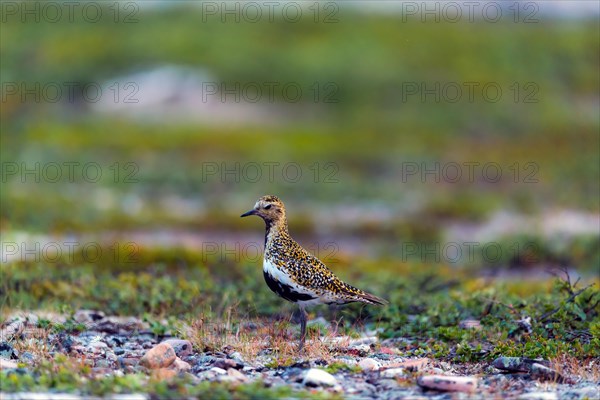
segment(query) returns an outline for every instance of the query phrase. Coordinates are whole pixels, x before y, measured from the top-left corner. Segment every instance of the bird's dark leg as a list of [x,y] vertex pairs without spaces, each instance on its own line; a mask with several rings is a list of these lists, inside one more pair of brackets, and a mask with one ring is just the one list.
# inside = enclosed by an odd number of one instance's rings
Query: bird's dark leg
[[340,323],[337,318],[338,317],[339,305],[335,304],[331,304],[333,305],[330,305],[330,310],[332,314],[332,318],[330,324],[331,322],[332,332],[333,336],[337,336]]
[[306,335],[307,314],[303,306],[299,306],[300,316],[300,322],[301,326],[300,340],[299,351],[302,351],[305,342],[306,336]]

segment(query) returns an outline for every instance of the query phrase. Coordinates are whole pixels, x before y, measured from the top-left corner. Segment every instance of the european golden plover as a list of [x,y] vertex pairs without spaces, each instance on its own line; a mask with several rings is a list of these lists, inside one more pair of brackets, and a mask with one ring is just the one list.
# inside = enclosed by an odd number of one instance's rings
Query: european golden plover
[[300,345],[300,351],[305,343],[307,315],[305,307],[320,304],[344,304],[354,302],[360,302],[377,305],[385,305],[387,301],[371,294],[367,293],[340,280],[317,258],[305,250],[289,235],[284,204],[278,197],[270,195],[259,198],[253,209],[241,215],[243,217],[254,215],[261,217],[266,225],[265,245],[263,265],[263,272],[265,280],[270,289],[284,299],[299,305],[301,326]]

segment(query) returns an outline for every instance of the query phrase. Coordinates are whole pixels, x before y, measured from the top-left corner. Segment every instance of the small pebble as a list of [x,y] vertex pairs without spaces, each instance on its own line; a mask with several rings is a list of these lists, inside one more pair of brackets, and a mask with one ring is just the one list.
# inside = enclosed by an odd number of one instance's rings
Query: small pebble
[[381,368],[381,364],[376,360],[372,358],[366,358],[362,360],[361,360],[358,365],[364,371],[376,371],[380,369]]
[[157,369],[167,367],[173,363],[176,359],[176,355],[174,349],[168,344],[164,343],[160,343],[148,351],[145,354],[140,361],[140,365],[150,369]]
[[229,359],[217,359],[212,365],[219,368],[226,370],[232,368],[239,369],[243,369],[244,365],[241,363],[235,360]]
[[167,339],[161,343],[166,343],[172,346],[175,351],[176,355],[181,358],[192,354],[192,345],[190,341],[179,339]]
[[364,344],[369,345],[374,344],[378,342],[378,337],[376,336],[369,336],[371,337],[367,337],[356,339],[351,339],[348,344],[351,346],[363,345]]
[[170,380],[171,379],[177,375],[177,371],[176,371],[172,369],[162,368],[158,368],[160,369],[153,370],[151,375],[153,379],[160,381]]
[[248,381],[248,377],[241,372],[235,369],[232,368],[227,370],[227,374],[231,377],[232,377],[236,380],[242,382],[246,382]]
[[227,374],[227,371],[221,368],[217,367],[213,367],[209,370],[219,375],[223,375]]
[[392,355],[383,353],[377,353],[373,355],[373,357],[379,359],[384,360],[388,360],[392,359]]
[[97,354],[104,354],[104,352],[108,349],[108,345],[105,343],[101,341],[94,341],[89,344],[89,349],[91,349],[92,353]]
[[108,360],[102,359],[99,359],[95,360],[95,368],[104,368],[106,369],[111,367],[112,365],[112,363]]
[[25,353],[21,354],[20,359],[22,361],[29,364],[34,362],[35,360],[35,356],[30,352],[23,352]]
[[403,368],[392,368],[381,371],[380,376],[383,378],[394,378],[399,377],[404,375],[405,371]]
[[177,357],[174,361],[170,366],[169,368],[173,369],[179,372],[187,372],[191,370],[191,365]]
[[237,352],[233,352],[229,357],[234,360],[244,365],[245,361],[241,353]]
[[2,341],[4,342],[0,342],[0,355],[2,358],[9,359],[18,359],[18,353],[8,342]]

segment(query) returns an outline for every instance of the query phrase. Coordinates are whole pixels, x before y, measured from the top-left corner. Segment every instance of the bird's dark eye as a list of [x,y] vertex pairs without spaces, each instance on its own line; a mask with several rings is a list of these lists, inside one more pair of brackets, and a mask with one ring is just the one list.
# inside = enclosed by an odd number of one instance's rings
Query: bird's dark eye
[[272,205],[270,204],[269,204],[265,206],[264,209],[270,209]]

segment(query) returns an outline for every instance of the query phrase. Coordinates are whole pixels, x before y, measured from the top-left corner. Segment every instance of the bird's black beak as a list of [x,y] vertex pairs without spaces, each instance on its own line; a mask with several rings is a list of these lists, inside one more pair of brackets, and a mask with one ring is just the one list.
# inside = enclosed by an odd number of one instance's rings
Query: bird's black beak
[[241,215],[240,217],[245,217],[253,215],[256,215],[257,211],[253,209],[254,210],[251,210]]

